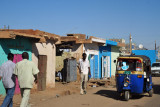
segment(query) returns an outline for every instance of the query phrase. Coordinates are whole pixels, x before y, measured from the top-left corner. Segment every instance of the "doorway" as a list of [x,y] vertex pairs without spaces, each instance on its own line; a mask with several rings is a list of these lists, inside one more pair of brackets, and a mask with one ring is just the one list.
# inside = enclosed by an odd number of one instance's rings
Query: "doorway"
[[108,79],[106,78],[110,77],[110,56],[102,56],[102,71],[101,75],[102,73],[102,78],[104,79]]

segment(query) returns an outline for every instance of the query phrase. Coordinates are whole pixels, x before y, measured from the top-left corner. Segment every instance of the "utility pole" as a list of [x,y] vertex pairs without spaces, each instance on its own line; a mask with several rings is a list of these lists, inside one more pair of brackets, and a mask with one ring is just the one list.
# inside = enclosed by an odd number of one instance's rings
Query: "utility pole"
[[6,25],[4,25],[4,30],[6,30]]
[[8,29],[9,31],[10,27],[8,24]]
[[159,48],[158,51],[158,61],[159,59],[159,55],[160,57],[159,52]]
[[155,41],[155,53],[156,51],[156,39]]
[[155,57],[157,55],[156,52],[156,39],[155,42]]
[[132,52],[132,41],[131,32],[130,34],[130,39],[129,37],[130,45],[130,55]]

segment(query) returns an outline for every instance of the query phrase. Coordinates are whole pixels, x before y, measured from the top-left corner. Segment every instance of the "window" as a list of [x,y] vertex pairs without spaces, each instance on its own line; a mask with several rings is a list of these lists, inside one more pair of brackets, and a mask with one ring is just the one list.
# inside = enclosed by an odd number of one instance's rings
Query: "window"
[[137,59],[119,59],[117,63],[117,70],[120,71],[142,71],[142,65],[141,60]]
[[160,63],[154,63],[153,62],[152,67],[160,67]]

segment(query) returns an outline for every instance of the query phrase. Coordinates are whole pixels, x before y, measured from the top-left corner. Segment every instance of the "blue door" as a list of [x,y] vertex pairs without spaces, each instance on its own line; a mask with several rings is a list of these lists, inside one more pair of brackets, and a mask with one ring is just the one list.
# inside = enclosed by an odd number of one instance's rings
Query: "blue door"
[[98,55],[90,55],[90,60],[89,58],[90,62],[90,66],[91,78],[97,79],[98,77]]
[[94,55],[94,67],[95,79],[98,79],[98,55]]
[[94,56],[93,55],[89,55],[90,57],[89,56],[90,60],[89,58],[90,62],[90,66],[91,78],[94,78]]

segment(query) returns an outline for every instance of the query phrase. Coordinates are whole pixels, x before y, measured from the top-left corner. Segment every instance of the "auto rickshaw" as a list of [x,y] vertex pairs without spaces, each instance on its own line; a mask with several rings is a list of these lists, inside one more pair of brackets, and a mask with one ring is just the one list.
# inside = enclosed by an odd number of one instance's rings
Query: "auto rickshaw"
[[141,55],[132,55],[128,56],[121,56],[117,58],[116,78],[116,87],[118,92],[122,95],[124,95],[125,100],[128,101],[130,98],[131,94],[136,94],[149,93],[149,95],[151,98],[153,93],[152,88],[152,82],[151,69],[151,65],[150,60],[147,56]]

